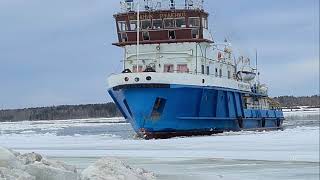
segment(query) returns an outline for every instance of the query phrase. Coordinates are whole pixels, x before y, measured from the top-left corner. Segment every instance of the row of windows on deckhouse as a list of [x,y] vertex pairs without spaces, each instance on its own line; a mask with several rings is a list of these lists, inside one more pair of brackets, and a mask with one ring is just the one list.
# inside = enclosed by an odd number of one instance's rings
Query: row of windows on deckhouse
[[[175,70],[175,65],[173,64],[164,64],[163,68],[163,72],[168,73],[175,73],[173,72],[180,73],[190,73],[190,71],[187,64],[177,64]],[[221,78],[226,76],[223,76],[223,72],[222,68],[215,68],[214,74],[212,74],[210,67],[210,66],[201,65],[201,74],[212,75],[214,75],[215,77],[219,77]],[[231,74],[233,73],[229,70],[227,72],[227,77],[228,79],[232,79],[235,78],[235,74]],[[138,72],[142,72],[145,70],[146,66],[139,65]],[[132,72],[137,72],[137,67],[135,64],[132,69],[134,71]],[[155,69],[155,66],[151,68]]]
[[[145,30],[153,29],[156,30],[162,29],[181,28],[199,28],[201,25],[200,21],[201,17],[190,17],[188,18],[174,18],[158,19],[154,19],[150,20],[150,19],[140,21],[140,29]],[[129,22],[125,21],[118,21],[118,28],[120,32],[127,31],[136,31],[137,29],[137,20],[130,20]],[[202,24],[203,28],[207,29],[208,25],[207,18],[202,18]],[[185,20],[187,19],[188,21]]]
[[[128,34],[125,32],[121,32],[119,38],[120,36],[121,42],[134,41],[137,39],[130,39],[128,38]],[[144,41],[155,40],[151,38],[150,35],[149,31],[143,31],[141,32],[142,34],[142,40]],[[168,33],[168,38],[169,40],[173,40],[177,39],[176,32],[175,30],[169,30]],[[199,29],[192,29],[191,32],[191,38],[194,39],[198,39],[199,37]]]

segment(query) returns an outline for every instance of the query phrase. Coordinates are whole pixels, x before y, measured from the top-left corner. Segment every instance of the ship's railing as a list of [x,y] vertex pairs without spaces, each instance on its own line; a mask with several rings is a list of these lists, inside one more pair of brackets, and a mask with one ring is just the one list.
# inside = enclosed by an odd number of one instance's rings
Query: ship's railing
[[[171,71],[165,73],[184,73],[197,75],[201,75],[201,74],[213,77],[219,78],[232,79],[237,81],[241,81],[238,79],[237,80],[236,74],[225,75],[224,73],[220,74],[220,72],[216,72],[215,69],[210,69],[209,72],[209,74],[205,69],[203,73],[200,65],[194,70],[190,69],[186,72],[182,72],[176,69],[169,70]],[[226,61],[226,59],[222,60],[214,59],[203,56],[192,56],[190,57],[197,58],[198,58],[199,62],[201,60],[207,62],[205,63],[214,62],[218,62],[225,65],[234,66],[231,62]],[[146,67],[151,64],[156,64],[156,63],[158,59],[153,59],[147,58],[149,59],[143,59],[141,58],[137,61],[139,61],[139,66],[141,66],[141,71],[139,72],[143,72]],[[134,60],[130,59],[131,60],[122,60],[121,62],[123,63],[128,62],[132,64],[132,62],[136,61],[135,57]],[[176,57],[173,59],[184,59],[187,57]],[[156,69],[158,73],[159,71],[159,69],[155,68],[155,71]],[[160,71],[161,72],[164,70],[162,69]]]
[[121,8],[121,12],[133,12],[137,10],[138,5],[139,3],[139,9],[142,11],[148,11],[165,10],[184,9],[198,9],[202,10],[203,8],[203,0],[146,0],[142,1],[142,0],[138,3],[138,0],[122,0],[120,4]]

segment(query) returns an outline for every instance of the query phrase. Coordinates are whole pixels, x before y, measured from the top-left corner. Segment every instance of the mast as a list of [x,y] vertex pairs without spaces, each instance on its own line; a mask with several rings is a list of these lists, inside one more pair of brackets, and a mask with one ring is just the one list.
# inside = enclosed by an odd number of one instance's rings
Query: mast
[[258,73],[258,54],[257,49],[255,49],[255,54],[256,66],[256,70]]
[[255,68],[256,72],[257,80],[258,82],[256,83],[260,84],[259,79],[260,72],[259,74],[258,69],[258,53],[257,49],[255,49],[256,63],[256,70]]
[[136,64],[136,68],[137,68],[136,72],[139,72],[139,52],[140,48],[139,50],[140,40],[140,0],[137,0],[137,40],[136,55],[136,59],[137,57]]

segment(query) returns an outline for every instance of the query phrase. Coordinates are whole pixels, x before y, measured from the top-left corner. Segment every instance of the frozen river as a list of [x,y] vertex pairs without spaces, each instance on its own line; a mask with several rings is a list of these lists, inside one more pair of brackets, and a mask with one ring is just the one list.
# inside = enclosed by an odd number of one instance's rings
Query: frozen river
[[20,152],[37,152],[45,155],[50,158],[62,160],[75,165],[81,170],[101,157],[108,156],[116,157],[124,160],[134,167],[141,167],[155,173],[159,179],[181,179],[185,180],[198,179],[292,179],[319,179],[319,110],[306,112],[286,112],[285,131],[261,132],[230,132],[212,136],[166,139],[168,140],[143,140],[134,138],[134,133],[129,125],[122,118],[106,119],[51,121],[4,123],[0,123],[0,146],[8,147]]

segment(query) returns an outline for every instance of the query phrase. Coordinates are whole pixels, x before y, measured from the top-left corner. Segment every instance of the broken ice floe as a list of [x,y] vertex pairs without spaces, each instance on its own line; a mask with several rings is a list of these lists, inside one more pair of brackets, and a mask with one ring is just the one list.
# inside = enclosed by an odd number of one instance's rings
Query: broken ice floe
[[128,179],[133,180],[143,180],[156,179],[153,173],[148,172],[143,169],[137,169],[133,168],[121,161],[113,158],[104,158],[98,161],[86,169],[81,173],[77,171],[76,167],[69,165],[63,162],[57,161],[49,160],[36,153],[32,153],[22,154],[0,147],[0,180],[17,180],[15,179],[24,180],[117,180],[119,179],[124,180]]

